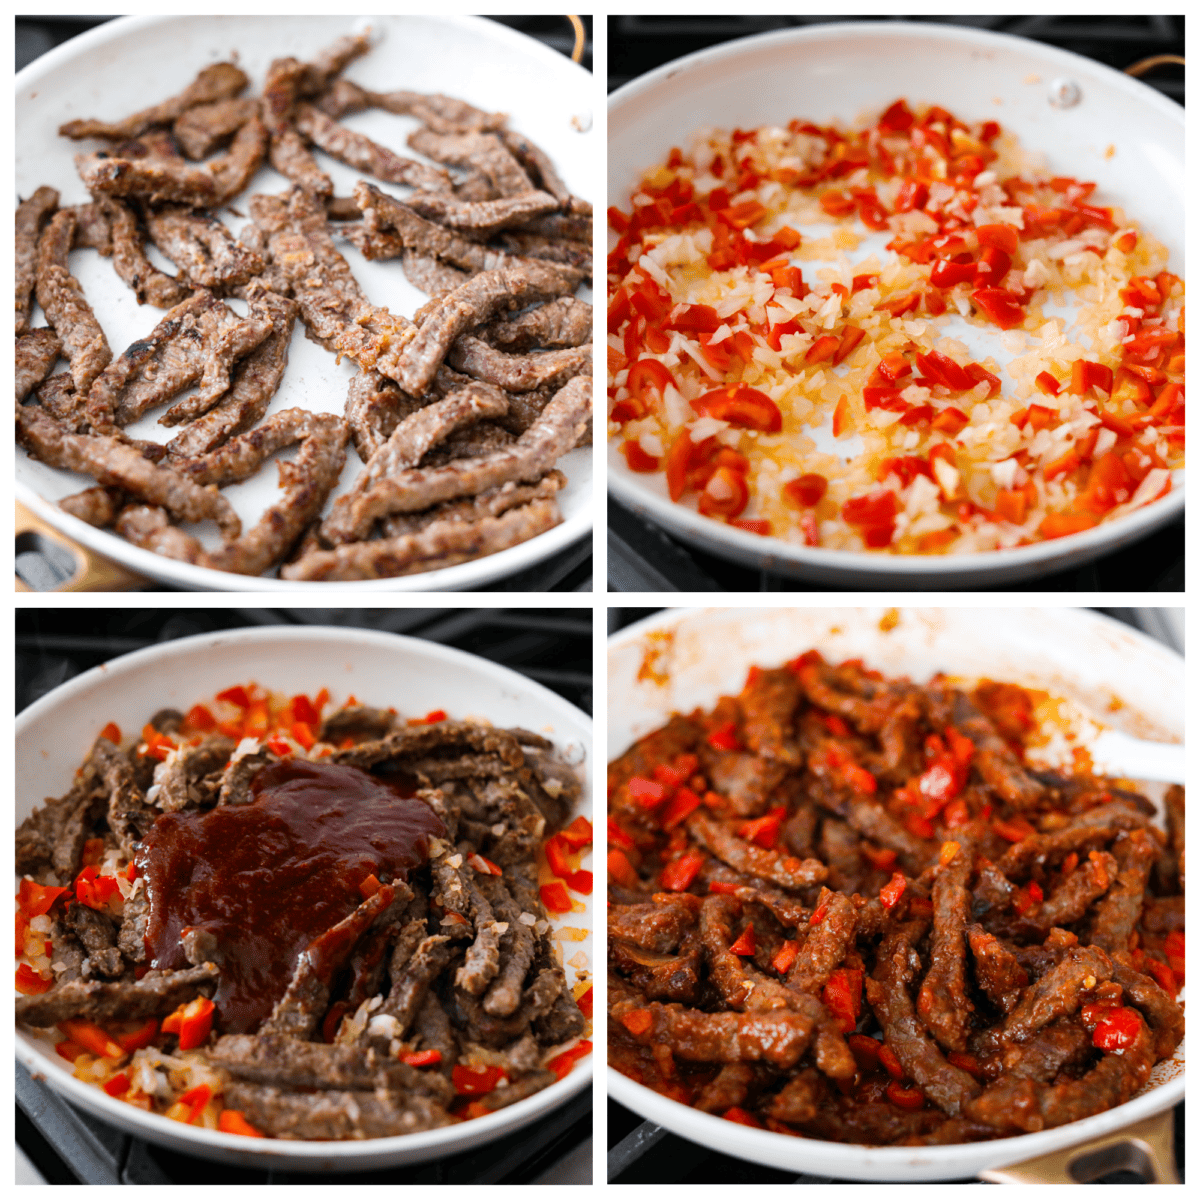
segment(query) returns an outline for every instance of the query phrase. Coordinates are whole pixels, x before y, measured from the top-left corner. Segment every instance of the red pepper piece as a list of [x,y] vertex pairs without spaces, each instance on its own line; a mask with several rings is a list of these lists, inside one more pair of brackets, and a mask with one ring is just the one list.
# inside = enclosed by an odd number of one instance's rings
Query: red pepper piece
[[879,894],[881,902],[888,909],[895,907],[905,891],[907,882],[905,876],[899,872],[895,872],[888,884],[883,887]]
[[694,881],[704,863],[705,859],[703,855],[695,851],[686,853],[666,864],[661,871],[660,880],[662,887],[669,891],[686,891]]
[[[554,913],[563,913],[572,911],[572,904],[564,883],[555,881],[549,884],[543,885],[539,889],[542,902],[547,911]],[[610,854],[610,874],[613,854],[620,854],[619,850]]]
[[460,1062],[453,1067],[452,1082],[457,1093],[461,1095],[476,1095],[489,1093],[497,1087],[501,1081],[507,1078],[506,1074],[500,1067],[488,1067],[474,1068]]
[[756,939],[754,933],[753,924],[749,924],[742,933],[729,948],[730,953],[740,956],[750,956],[754,954],[756,949]]

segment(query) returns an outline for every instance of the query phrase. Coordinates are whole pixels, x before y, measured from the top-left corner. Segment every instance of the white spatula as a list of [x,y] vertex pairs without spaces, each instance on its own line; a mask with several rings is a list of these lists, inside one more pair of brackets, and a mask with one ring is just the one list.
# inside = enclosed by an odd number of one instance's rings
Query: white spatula
[[1096,773],[1136,780],[1164,782],[1181,784],[1185,782],[1185,745],[1176,743],[1163,743],[1144,741],[1112,729],[1106,729],[1087,746]]

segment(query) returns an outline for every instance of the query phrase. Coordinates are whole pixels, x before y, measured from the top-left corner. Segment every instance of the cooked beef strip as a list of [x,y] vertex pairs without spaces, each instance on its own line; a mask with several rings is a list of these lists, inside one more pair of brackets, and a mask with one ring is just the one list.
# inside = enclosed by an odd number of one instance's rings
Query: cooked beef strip
[[1106,982],[1112,976],[1112,962],[1102,950],[1092,947],[1076,947],[1067,951],[1062,961],[1039,979],[1025,991],[1019,1004],[1007,1017],[1003,1027],[1004,1037],[1010,1041],[1024,1041],[1039,1029],[1060,1017],[1071,1015],[1088,1000],[1088,993],[1100,983]]
[[974,1006],[967,994],[966,963],[966,931],[970,894],[967,886],[972,868],[973,848],[970,841],[963,837],[953,858],[940,871],[933,885],[934,921],[930,953],[930,966],[919,991],[917,1010],[926,1027],[945,1050],[965,1052]]
[[497,451],[513,446],[517,440],[515,436],[493,421],[480,421],[475,425],[451,435],[443,444],[429,452],[423,465],[428,468],[442,467],[457,460],[487,457]]
[[1118,953],[1112,957],[1112,977],[1122,988],[1126,1001],[1141,1012],[1155,1036],[1157,1057],[1161,1059],[1169,1058],[1184,1036],[1184,1013],[1178,1002],[1157,981],[1135,969],[1127,955]]
[[82,287],[69,270],[68,259],[75,228],[75,216],[68,211],[60,211],[53,216],[40,237],[37,248],[36,297],[62,346],[63,353],[70,363],[72,379],[76,393],[85,394],[110,361],[112,356],[106,337],[83,293]]
[[159,308],[170,309],[187,299],[192,293],[184,280],[174,278],[155,267],[146,256],[144,250],[144,235],[135,215],[127,203],[110,196],[100,196],[95,204],[108,218],[111,233],[113,265],[118,275],[133,291],[139,304],[148,302]]
[[208,165],[216,183],[217,192],[214,205],[226,204],[242,192],[265,161],[270,140],[266,125],[258,116],[254,116],[242,126],[236,135],[230,149],[224,156],[210,161]]
[[1034,834],[1010,846],[996,863],[996,868],[1007,880],[1020,880],[1026,878],[1036,869],[1055,866],[1072,853],[1085,853],[1112,842],[1119,832],[1116,827],[1106,826],[1068,827],[1047,834]]
[[498,232],[493,243],[508,253],[516,256],[560,263],[581,271],[586,279],[591,280],[593,256],[591,244],[564,239],[553,239],[519,230],[510,229]]
[[229,389],[212,409],[189,424],[166,445],[170,453],[181,458],[190,458],[209,453],[225,443],[230,437],[247,429],[261,420],[281,382],[287,365],[289,348],[298,308],[295,302],[265,290],[252,293],[263,312],[270,315],[273,329],[260,345],[236,364]]
[[515,316],[495,318],[477,329],[476,336],[491,345],[511,353],[524,353],[535,348],[562,348],[581,345],[592,340],[592,305],[570,296],[564,296]]
[[120,536],[135,545],[170,558],[194,564],[199,561],[204,549],[196,539],[171,523],[170,515],[161,507],[152,505],[130,504],[119,511],[114,524],[114,530]]
[[318,734],[318,741],[335,742],[347,736],[371,738],[381,738],[391,731],[397,719],[394,712],[361,705],[352,705],[333,712],[322,721]]
[[112,237],[110,223],[97,202],[71,206],[70,210],[76,216],[76,228],[72,245],[72,249],[96,249],[104,258],[112,254]]
[[999,735],[991,721],[979,711],[965,695],[956,692],[953,699],[953,723],[957,729],[971,739],[975,746],[973,765],[987,783],[993,787],[1003,799],[1017,809],[1030,809],[1039,804],[1045,790],[1024,768],[1008,746]]
[[396,1038],[403,1038],[414,1020],[434,979],[445,969],[453,956],[448,937],[439,934],[425,937],[399,971],[393,969],[391,990],[375,1013],[394,1017],[396,1021]]
[[97,787],[97,772],[93,753],[78,774],[70,791],[60,798],[47,798],[41,807],[36,807],[17,829],[15,868],[19,873],[36,872],[48,866],[57,878],[65,881],[74,879],[80,868],[84,843],[90,835],[91,826],[105,809],[107,800],[105,791]]
[[533,501],[550,499],[566,485],[566,477],[559,471],[553,470],[535,484],[528,485],[509,482],[487,490],[472,498],[446,502],[416,514],[396,515],[385,518],[380,524],[385,540],[421,532],[436,523],[450,521],[464,523],[474,522],[489,517],[498,517],[512,509],[526,505]]
[[465,230],[477,235],[489,235],[530,218],[556,210],[557,204],[553,196],[544,191],[534,191],[493,200],[475,202],[465,201],[443,194],[419,191],[407,198],[406,205],[424,218],[455,229]]
[[402,184],[432,192],[449,192],[452,182],[448,173],[413,159],[397,155],[366,137],[339,124],[313,105],[301,102],[295,108],[295,125],[300,134],[339,161],[384,181]]
[[[225,765],[236,746],[235,741],[221,734],[214,734],[205,738],[196,746],[184,745],[155,769],[154,782],[158,790],[153,802],[164,812],[171,812],[200,804],[204,797],[198,785],[203,778]],[[210,800],[215,803],[215,794]]]
[[270,1136],[286,1140],[316,1140],[325,1141],[398,1136],[436,1128],[453,1123],[454,1119],[438,1104],[429,1097],[411,1093],[398,1094],[383,1092],[369,1094],[332,1090],[319,1091],[311,1094],[286,1092],[278,1088],[234,1081],[225,1090],[227,1104],[244,1113],[251,1125]]
[[1034,914],[1038,923],[1046,929],[1056,926],[1067,926],[1084,917],[1094,901],[1105,893],[1118,875],[1118,864],[1111,854],[1092,850],[1087,860],[1075,868],[1040,906]]
[[1005,1013],[1011,1013],[1018,1003],[1022,989],[1030,982],[1027,973],[1018,961],[995,937],[976,924],[967,927],[967,936],[975,966],[975,976],[980,987],[994,1003]]
[[237,537],[240,532],[240,522],[227,500],[216,491],[200,487],[171,469],[152,464],[135,449],[113,438],[78,435],[67,432],[59,422],[34,408],[19,408],[17,414],[18,438],[30,453],[48,465],[92,475],[102,484],[119,488],[150,503],[163,506],[181,520],[198,521],[213,518],[227,537]]
[[292,122],[298,92],[306,74],[306,65],[292,57],[274,60],[268,69],[263,91],[263,118],[270,136],[269,158],[272,166],[298,186],[303,191],[318,197],[332,196],[333,187],[329,177],[321,171]]
[[210,207],[219,201],[218,190],[211,164],[201,167],[193,167],[162,159],[133,159],[116,157],[104,151],[75,156],[77,171],[89,191],[122,197],[140,197],[152,204],[171,202],[202,208]]
[[[816,1117],[827,1097],[826,1085],[818,1073],[810,1068],[793,1075],[771,1101],[771,1114],[777,1120],[795,1124],[803,1124]],[[729,1097],[729,1104],[740,1104],[741,1100]],[[719,1111],[714,1108],[705,1111]]]
[[555,213],[525,220],[517,229],[540,235],[548,238],[584,242],[590,245],[593,240],[593,224],[591,216],[572,213]]
[[732,830],[701,812],[696,812],[687,820],[687,829],[693,838],[712,853],[739,871],[791,888],[805,888],[824,881],[828,869],[817,859],[801,860],[766,849],[735,835]]
[[345,261],[335,247],[323,207],[297,189],[285,197],[257,195],[250,199],[251,217],[265,232],[272,261],[295,287],[295,298],[310,338],[331,349],[337,335],[352,325],[359,313],[370,306]]
[[56,364],[63,345],[51,328],[40,327],[29,331],[17,339],[15,353],[15,399],[19,402],[24,400],[34,388],[41,384],[50,374]]
[[526,355],[511,355],[495,349],[478,338],[465,333],[452,345],[447,361],[455,368],[475,378],[509,391],[525,392],[548,387],[558,388],[577,375],[590,372],[592,365],[592,347],[590,343],[581,346]]
[[151,971],[138,981],[74,981],[63,984],[40,995],[18,997],[15,1002],[17,1022],[41,1028],[49,1027],[69,1018],[83,1017],[94,1022],[109,1020],[144,1020],[149,1017],[165,1016],[181,1005],[201,995],[211,996],[219,972],[210,964],[178,971]]
[[915,1011],[908,989],[914,977],[916,956],[913,946],[923,931],[923,922],[910,922],[887,933],[878,951],[876,972],[864,981],[868,999],[883,1028],[884,1040],[895,1053],[906,1073],[945,1112],[955,1116],[982,1090],[974,1078],[964,1070],[948,1062],[924,1029]]
[[216,63],[202,69],[193,82],[182,92],[154,106],[112,123],[89,119],[72,121],[61,126],[59,130],[60,135],[74,139],[93,137],[116,141],[136,137],[157,125],[168,125],[195,106],[225,100],[235,96],[247,86],[249,79],[234,63]]
[[391,231],[371,228],[363,221],[355,220],[343,226],[337,231],[351,241],[367,261],[388,260],[400,257],[405,253],[403,240]]
[[173,132],[185,155],[195,161],[203,160],[231,138],[249,121],[259,114],[259,102],[255,99],[238,99],[230,98],[193,106],[174,121]]
[[[464,873],[463,880],[470,906],[470,915],[475,931],[475,937],[455,975],[455,986],[477,997],[483,993],[498,973],[500,961],[500,939],[503,931],[498,928],[490,903],[473,877]],[[461,856],[464,847],[460,844],[459,851]]]
[[857,911],[849,898],[841,893],[822,888],[817,904],[816,912],[825,911],[821,921],[810,929],[808,935],[788,972],[787,981],[789,987],[818,996],[827,983],[832,972],[842,964],[848,951],[853,949],[857,930]]
[[349,388],[344,415],[351,432],[351,436],[360,459],[365,463],[384,445],[400,420],[414,412],[422,405],[401,392],[395,383],[373,370],[364,370],[353,376]]
[[[59,194],[55,189],[44,186],[38,188],[29,198],[19,203],[16,213],[15,252],[15,293],[16,333],[19,337],[28,329],[32,305],[32,297],[38,271],[38,247],[42,226],[58,206]],[[66,266],[65,255],[60,264]]]
[[471,272],[462,271],[439,261],[433,257],[406,250],[401,255],[403,269],[408,280],[415,287],[429,295],[435,297],[446,292],[452,291],[463,284],[472,276]]
[[508,129],[502,129],[498,134],[507,147],[517,159],[530,177],[555,199],[557,205],[566,207],[573,197],[570,190],[558,175],[549,156],[527,137]]
[[245,283],[264,269],[264,263],[259,256],[236,241],[226,226],[214,217],[179,207],[170,206],[151,212],[147,217],[147,228],[154,243],[180,270],[181,276],[195,286],[222,288]]
[[73,931],[87,954],[81,966],[81,974],[84,979],[99,977],[110,979],[121,976],[125,965],[116,943],[117,928],[112,919],[104,913],[74,901],[67,904],[63,919],[65,926]]
[[487,1111],[494,1112],[511,1105],[532,1095],[556,1082],[558,1077],[551,1071],[538,1069],[528,1072],[512,1082],[505,1084],[482,1096],[480,1102]]
[[1177,785],[1171,785],[1165,793],[1164,800],[1167,827],[1170,839],[1170,846],[1175,855],[1177,862],[1179,887],[1182,891],[1185,877],[1185,796],[1184,789]]
[[1113,852],[1119,871],[1106,895],[1093,909],[1090,942],[1111,954],[1120,953],[1129,949],[1129,937],[1138,922],[1151,869],[1159,852],[1157,844],[1145,830],[1134,830],[1124,835],[1113,844]]
[[463,495],[473,495],[511,480],[537,480],[573,445],[591,407],[591,379],[580,376],[570,381],[548,405],[536,424],[511,447],[484,458],[460,460],[444,467],[429,469],[414,468],[376,483],[354,504],[347,520],[326,520],[321,533],[336,544],[361,538],[377,518],[395,512],[414,512]]
[[409,146],[435,161],[475,169],[482,173],[501,197],[518,196],[534,190],[533,185],[522,166],[497,135],[489,133],[439,134],[428,128],[411,133],[408,138]]
[[306,66],[298,87],[298,94],[305,96],[315,96],[323,93],[349,64],[368,53],[373,45],[368,33],[345,35],[338,38],[318,52]]
[[504,884],[503,880],[488,876],[480,876],[480,886],[487,896],[498,919],[509,925],[502,939],[499,971],[482,999],[484,1011],[493,1016],[511,1016],[521,1003],[523,987],[535,955],[535,942],[532,928],[520,920],[522,911]]
[[101,486],[95,486],[69,496],[59,502],[59,508],[97,528],[104,528],[112,524],[121,508],[127,503],[126,495],[121,489]]

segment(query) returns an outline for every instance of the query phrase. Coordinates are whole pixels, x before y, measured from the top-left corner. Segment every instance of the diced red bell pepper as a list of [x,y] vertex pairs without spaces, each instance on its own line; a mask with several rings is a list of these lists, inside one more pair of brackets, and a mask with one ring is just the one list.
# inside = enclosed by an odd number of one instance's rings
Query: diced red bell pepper
[[778,841],[783,820],[787,810],[781,807],[773,810],[761,817],[743,822],[738,826],[738,836],[754,843],[765,849],[773,849]]
[[640,881],[636,871],[631,864],[623,850],[617,849],[608,851],[607,860],[607,871],[610,878],[619,884],[631,890],[636,889],[639,885]]
[[564,1079],[578,1060],[590,1054],[594,1048],[589,1040],[583,1040],[574,1047],[556,1056],[547,1063],[548,1069],[554,1072],[559,1080]]
[[705,860],[704,855],[694,852],[688,852],[669,862],[663,867],[660,876],[661,887],[669,891],[686,891],[695,880]]
[[901,1080],[904,1076],[905,1072],[897,1056],[892,1048],[884,1043],[880,1043],[878,1051],[878,1058],[880,1063],[894,1080]]
[[565,877],[565,881],[570,888],[582,895],[589,895],[593,893],[594,883],[593,873],[584,868]]
[[742,744],[737,734],[735,722],[729,721],[714,728],[708,735],[706,740],[709,745],[716,749],[724,751],[738,751],[742,749]]
[[1096,1024],[1092,1036],[1093,1045],[1098,1049],[1108,1052],[1127,1050],[1135,1041],[1141,1028],[1141,1017],[1136,1010],[1125,1007],[1111,1008]]
[[212,1088],[206,1084],[201,1084],[183,1093],[177,1102],[188,1110],[185,1124],[191,1124],[195,1123],[212,1096]]
[[452,1084],[459,1095],[476,1095],[490,1093],[507,1077],[506,1072],[499,1067],[487,1066],[476,1068],[462,1063],[454,1064],[452,1072]]
[[35,995],[42,994],[50,990],[54,983],[53,977],[42,977],[29,963],[22,963],[17,968],[15,974],[15,989],[25,995]]
[[755,1116],[739,1106],[735,1106],[728,1109],[722,1114],[722,1118],[729,1121],[752,1128],[762,1129],[763,1125]]
[[886,908],[890,909],[894,907],[903,895],[907,885],[906,877],[900,872],[895,872],[888,883],[881,890],[879,894],[881,902]]
[[798,956],[801,947],[799,942],[794,940],[785,940],[772,960],[772,968],[781,975],[786,975]]
[[905,1088],[898,1080],[891,1080],[887,1086],[886,1093],[889,1100],[900,1108],[911,1111],[921,1110],[924,1106],[925,1100],[923,1092],[916,1086]]
[[592,823],[585,816],[577,816],[569,825],[559,832],[558,836],[562,838],[572,850],[578,850],[593,843],[594,835]]
[[21,913],[29,920],[47,913],[59,898],[69,893],[72,889],[40,885],[32,880],[23,878],[20,883],[17,900]]
[[81,1017],[60,1021],[57,1026],[70,1040],[81,1046],[88,1052],[99,1057],[117,1059],[124,1057],[124,1050],[107,1032],[97,1025]]
[[1002,329],[1008,330],[1022,323],[1026,315],[1024,308],[1013,300],[1011,294],[1000,288],[992,287],[980,287],[972,293],[971,299],[982,314]]
[[122,739],[121,731],[118,725],[113,722],[109,722],[101,731],[99,737],[106,739],[116,745],[119,745]]
[[592,1020],[593,1012],[593,989],[590,985],[579,997],[577,1001],[577,1005],[585,1017]]
[[[543,885],[539,889],[542,902],[547,911],[554,913],[563,913],[572,911],[572,903],[564,883],[556,880],[549,884]],[[617,851],[609,854],[611,874],[611,861],[614,854],[621,854]]]
[[647,779],[640,776],[632,776],[628,784],[628,791],[631,798],[641,805],[647,808],[655,807],[667,799],[668,793],[666,786],[656,780]]
[[839,968],[833,971],[822,993],[822,1001],[834,1017],[836,1022],[843,1033],[850,1033],[854,1031],[862,1011],[863,971],[846,968]]
[[1004,224],[990,224],[976,227],[976,235],[981,246],[996,247],[1011,256],[1016,253],[1018,245],[1018,233],[1014,226]]
[[[564,878],[575,870],[566,855],[571,852],[569,844],[556,833],[546,841],[544,848],[546,859],[552,873],[560,878]],[[483,873],[494,874],[502,874],[501,869],[479,856],[471,857],[480,857],[483,868]]]
[[136,1050],[151,1044],[158,1031],[158,1021],[154,1018],[149,1018],[143,1025],[129,1033],[118,1033],[112,1036],[126,1054],[131,1054]]
[[670,830],[683,821],[702,804],[701,798],[689,789],[685,787],[679,787],[674,796],[663,811],[661,817],[661,825],[664,830]]
[[[500,866],[478,853],[474,853],[468,857],[468,863],[476,873],[499,877],[503,875],[503,870]],[[560,834],[555,834],[547,843],[547,849],[550,841],[554,841],[560,849],[569,849],[562,840]],[[563,859],[568,873],[571,868]],[[549,862],[549,853],[546,854]]]
[[776,433],[782,431],[782,413],[776,404],[762,392],[743,384],[736,384],[708,392],[691,402],[696,411],[742,428],[747,428],[769,433]]
[[265,1135],[249,1123],[241,1111],[226,1108],[218,1115],[218,1129],[222,1132],[244,1136],[261,1138]]
[[424,1050],[406,1053],[401,1056],[401,1061],[412,1067],[419,1068],[436,1065],[442,1061],[441,1051],[437,1049]]
[[732,944],[729,949],[730,953],[740,956],[752,956],[756,950],[756,941],[753,924],[748,924],[743,932]]
[[206,1041],[212,1029],[214,1009],[213,1001],[205,997],[198,997],[189,1003],[182,1005],[163,1020],[161,1028],[163,1033],[177,1033],[179,1049],[183,1051],[196,1049]]
[[218,700],[230,703],[245,710],[250,706],[251,700],[246,688],[238,685],[219,692],[216,697]]
[[699,510],[703,515],[736,518],[744,511],[750,501],[749,486],[745,474],[731,467],[721,465],[712,473],[700,494],[698,504]]
[[1176,995],[1178,991],[1178,984],[1173,972],[1167,964],[1155,959],[1148,957],[1144,960],[1143,968],[1145,973],[1153,977],[1158,984],[1172,996]]
[[1025,818],[1018,816],[1002,820],[998,819],[992,822],[992,830],[1006,840],[1013,843],[1018,843],[1035,834],[1036,830]]

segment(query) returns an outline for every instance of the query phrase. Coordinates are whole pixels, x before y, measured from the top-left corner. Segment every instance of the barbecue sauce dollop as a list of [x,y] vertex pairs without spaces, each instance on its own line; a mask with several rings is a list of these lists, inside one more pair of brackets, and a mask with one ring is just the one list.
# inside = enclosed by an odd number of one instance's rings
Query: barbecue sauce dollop
[[364,903],[360,885],[368,876],[406,880],[409,871],[427,861],[429,838],[446,834],[442,822],[411,790],[352,766],[291,759],[265,766],[253,780],[251,804],[167,813],[157,819],[138,849],[135,860],[150,902],[145,942],[152,969],[180,969],[188,966],[180,938],[190,927],[214,935],[220,979],[214,999],[222,1032],[254,1032],[284,994],[300,956],[310,944]]

